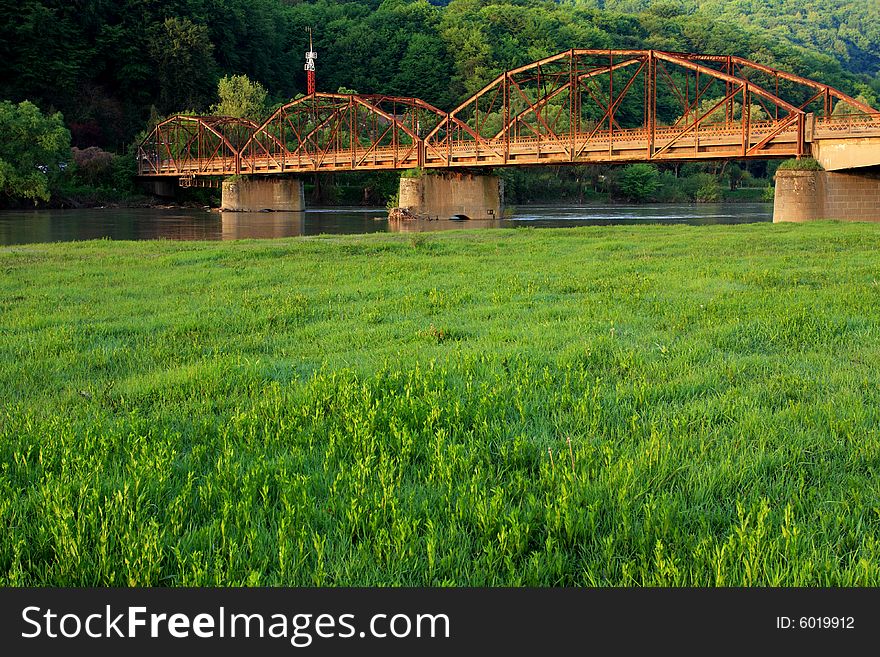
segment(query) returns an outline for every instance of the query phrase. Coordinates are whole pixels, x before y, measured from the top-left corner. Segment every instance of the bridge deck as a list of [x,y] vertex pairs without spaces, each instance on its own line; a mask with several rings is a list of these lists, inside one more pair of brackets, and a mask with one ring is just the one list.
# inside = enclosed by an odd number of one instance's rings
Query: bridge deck
[[[303,152],[238,156],[233,154],[183,160],[140,161],[141,176],[221,176],[237,174],[267,174],[378,170],[399,170],[419,167],[431,168],[481,167],[556,164],[592,164],[647,161],[701,160],[793,157],[798,155],[798,132],[795,123],[780,128],[781,122],[752,123],[745,135],[742,126],[705,126],[685,132],[675,128],[657,128],[652,139],[650,131],[642,128],[573,136],[475,140],[429,144],[423,143],[318,152]],[[816,124],[812,140],[880,136],[880,117],[872,121],[840,120]],[[767,137],[773,138],[767,143],[757,148]]]

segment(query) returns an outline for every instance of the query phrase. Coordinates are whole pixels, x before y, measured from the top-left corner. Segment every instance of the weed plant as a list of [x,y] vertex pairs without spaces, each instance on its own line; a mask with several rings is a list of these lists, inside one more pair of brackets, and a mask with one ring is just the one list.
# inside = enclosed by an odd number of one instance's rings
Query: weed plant
[[0,248],[0,584],[8,586],[185,585],[878,586],[880,572],[880,225],[819,223],[806,225],[643,226],[467,231],[417,236],[377,235],[215,243],[99,241]]

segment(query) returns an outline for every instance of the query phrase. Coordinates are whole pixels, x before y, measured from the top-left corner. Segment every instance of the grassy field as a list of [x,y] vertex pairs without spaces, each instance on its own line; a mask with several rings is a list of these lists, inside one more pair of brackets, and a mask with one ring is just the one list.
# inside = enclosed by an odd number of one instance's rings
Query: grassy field
[[639,226],[306,238],[230,243],[96,242],[0,248],[0,578],[1,585],[880,585],[880,224],[825,224],[680,227]]

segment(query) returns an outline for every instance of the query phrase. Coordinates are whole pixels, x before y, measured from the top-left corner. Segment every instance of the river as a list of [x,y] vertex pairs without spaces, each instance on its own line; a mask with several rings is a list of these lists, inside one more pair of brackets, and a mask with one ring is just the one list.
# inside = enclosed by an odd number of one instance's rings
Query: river
[[519,227],[560,227],[621,224],[731,224],[772,221],[772,204],[735,203],[731,204],[601,205],[587,206],[525,206],[515,209],[508,218],[493,220],[454,220],[390,222],[383,208],[316,208],[298,213],[222,213],[205,209],[131,209],[109,208],[65,210],[11,211],[0,212],[0,245],[87,240],[91,239],[142,240],[156,239],[197,240],[268,239],[303,235],[387,232],[410,232],[470,228]]

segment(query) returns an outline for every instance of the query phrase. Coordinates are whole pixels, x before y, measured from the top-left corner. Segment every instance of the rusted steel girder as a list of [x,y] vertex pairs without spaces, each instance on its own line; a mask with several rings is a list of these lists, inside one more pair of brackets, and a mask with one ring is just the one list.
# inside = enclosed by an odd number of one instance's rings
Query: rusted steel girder
[[138,165],[139,175],[226,175],[239,172],[239,151],[258,127],[252,120],[230,117],[176,115],[159,123],[138,147]]
[[242,173],[279,172],[298,172],[370,169],[407,168],[422,166],[423,135],[446,117],[444,112],[419,99],[379,95],[366,96],[341,94],[318,93],[295,100],[281,107],[256,130],[241,150]]
[[[804,153],[804,110],[754,83],[677,54],[650,50],[581,50],[573,49],[503,73],[458,107],[426,137],[426,167],[485,166],[573,162],[793,156]],[[750,110],[756,101],[764,108],[774,107],[772,124]],[[680,106],[670,124],[662,121],[670,115],[669,98],[677,98]],[[658,107],[658,88],[668,88],[663,107]],[[719,126],[718,109],[723,110],[723,126]],[[706,111],[700,104],[706,102],[715,104]],[[694,98],[689,89],[694,78]]]
[[[172,117],[158,126],[139,147],[140,175],[226,175],[234,173],[284,173],[383,169],[479,167],[541,164],[790,157],[804,155],[816,130],[835,136],[880,132],[880,112],[827,85],[734,56],[623,49],[571,49],[503,73],[448,114],[419,99],[390,96],[315,93],[284,105],[262,124],[221,117]],[[856,116],[834,114],[835,104],[845,103]],[[818,124],[811,109],[822,101]]]
[[[816,94],[808,101],[801,106],[801,108],[820,97],[833,98],[845,103],[860,112],[869,113],[877,113],[876,109],[830,86],[795,74],[780,70],[737,56],[725,56],[724,59],[729,61],[734,65],[760,72],[777,80],[781,79],[799,85],[817,90]],[[722,56],[683,53],[675,53],[680,57],[698,61],[705,61],[718,62],[722,60]],[[825,116],[830,116],[833,110],[832,106],[826,99],[825,108]]]

